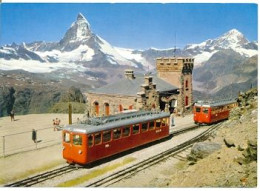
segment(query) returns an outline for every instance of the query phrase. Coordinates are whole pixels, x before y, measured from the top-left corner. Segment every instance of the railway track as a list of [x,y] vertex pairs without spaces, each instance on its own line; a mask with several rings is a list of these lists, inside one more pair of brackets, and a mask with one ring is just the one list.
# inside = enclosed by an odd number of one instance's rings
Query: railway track
[[[89,187],[96,187],[104,185],[104,186],[108,186],[121,180],[133,174],[157,163],[163,160],[172,155],[173,155],[177,154],[191,146],[192,146],[192,144],[200,140],[211,132],[207,130],[200,135],[194,138],[189,141],[177,146],[158,155],[154,156],[139,163],[128,168],[129,169],[122,170],[113,174],[108,177],[103,178],[99,180],[88,185],[86,186]],[[29,187],[56,177],[74,171],[78,169],[77,167],[69,165],[70,166],[65,166],[54,170],[43,173],[12,183],[4,185],[4,187]],[[171,134],[173,135],[178,135],[196,128],[197,127],[193,126],[191,127],[185,128],[175,132]],[[216,128],[219,125],[217,125],[210,127],[211,131]]]
[[104,187],[108,187],[108,186],[120,181],[131,176],[136,173],[154,165],[168,158],[169,157],[176,155],[192,146],[194,143],[205,140],[210,136],[210,134],[220,127],[222,123],[219,123],[213,126],[212,126],[201,134],[195,137],[190,140],[170,149],[159,154],[142,161],[125,169],[116,172],[108,176],[86,185],[86,187],[100,187],[100,186]]
[[5,185],[4,187],[29,187],[36,184],[40,183],[53,178],[70,172],[79,169],[73,166],[63,166],[65,167],[58,168],[54,170],[50,171],[40,174],[39,174],[35,176],[24,179],[10,184]]

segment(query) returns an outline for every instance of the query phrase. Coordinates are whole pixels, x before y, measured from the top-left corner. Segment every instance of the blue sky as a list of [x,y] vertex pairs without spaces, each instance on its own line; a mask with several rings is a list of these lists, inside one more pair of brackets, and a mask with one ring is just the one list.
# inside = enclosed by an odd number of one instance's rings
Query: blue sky
[[238,30],[244,34],[249,41],[257,41],[257,26],[258,22],[257,17],[257,4],[248,4],[244,3],[236,4],[228,4],[222,3],[216,4],[196,3],[192,4],[176,3],[165,4],[151,3],[138,3],[134,4],[118,3],[113,4],[89,3],[80,3],[76,4],[70,3],[2,3],[0,12],[1,14],[1,30],[0,45],[15,43],[39,41],[43,40],[47,42],[60,40],[70,26],[76,19],[78,13],[80,12],[86,17],[90,24],[93,32],[100,36],[114,46],[129,48],[144,49],[151,47],[160,48],[167,48],[174,47],[175,43],[175,32],[176,34],[176,43],[177,47],[183,47],[188,44],[195,43],[199,43],[208,39],[216,38],[228,31],[234,28]]

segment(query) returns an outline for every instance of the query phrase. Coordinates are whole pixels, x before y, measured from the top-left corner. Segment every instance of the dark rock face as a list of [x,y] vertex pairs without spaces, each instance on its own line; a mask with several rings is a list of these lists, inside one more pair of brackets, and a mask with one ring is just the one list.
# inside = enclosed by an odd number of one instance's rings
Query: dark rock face
[[242,153],[245,158],[245,161],[248,163],[252,161],[257,161],[257,141],[248,140],[248,148],[247,146],[246,150],[242,151],[244,152]]
[[191,154],[189,155],[188,160],[196,161],[197,159],[201,159],[206,157],[212,153],[220,149],[221,147],[222,146],[216,143],[208,142],[201,142],[199,143],[195,143],[192,148],[191,150]]
[[15,110],[15,114],[23,114],[21,115],[32,113],[42,113],[53,112],[52,108],[56,103],[61,102],[65,103],[70,102],[82,103],[84,106],[85,100],[79,88],[71,87],[68,90],[64,89],[59,89],[48,87],[50,88],[40,89],[29,88],[19,89],[11,87],[12,88],[0,88],[0,117],[9,115],[11,110]]
[[11,111],[13,109],[14,101],[15,103],[15,98],[14,93],[15,95],[15,89],[12,87],[8,88],[0,88],[0,117],[3,116],[9,115]]
[[231,147],[235,147],[234,141],[232,139],[228,138],[224,138],[224,142],[226,145],[226,146],[230,148]]

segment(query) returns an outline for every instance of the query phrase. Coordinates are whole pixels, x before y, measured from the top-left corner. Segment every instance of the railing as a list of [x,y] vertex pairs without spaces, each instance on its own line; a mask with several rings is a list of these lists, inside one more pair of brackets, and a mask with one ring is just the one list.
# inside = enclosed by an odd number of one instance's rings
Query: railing
[[62,142],[62,136],[61,131],[54,131],[53,127],[48,128],[38,129],[36,131],[37,138],[35,143],[32,139],[32,131],[26,131],[18,133],[13,134],[9,134],[2,136],[1,135],[0,153],[0,157],[6,157],[6,156],[14,154],[38,149],[46,147],[55,145],[63,143]]

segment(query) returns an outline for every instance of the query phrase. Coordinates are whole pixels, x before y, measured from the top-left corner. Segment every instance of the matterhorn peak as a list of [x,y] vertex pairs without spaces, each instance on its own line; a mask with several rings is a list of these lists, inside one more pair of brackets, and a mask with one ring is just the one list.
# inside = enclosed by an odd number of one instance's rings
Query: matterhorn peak
[[77,20],[81,20],[82,19],[86,20],[82,13],[79,13],[77,17]]
[[85,40],[87,40],[91,37],[92,33],[90,29],[90,25],[84,16],[80,13],[79,13],[75,22],[73,22],[71,26],[68,30],[63,38],[60,42],[61,45],[67,45],[68,43],[72,43],[81,42]]
[[82,22],[87,24],[89,28],[90,26],[90,25],[86,18],[84,17],[82,13],[79,13],[77,17],[77,21],[75,22]]

